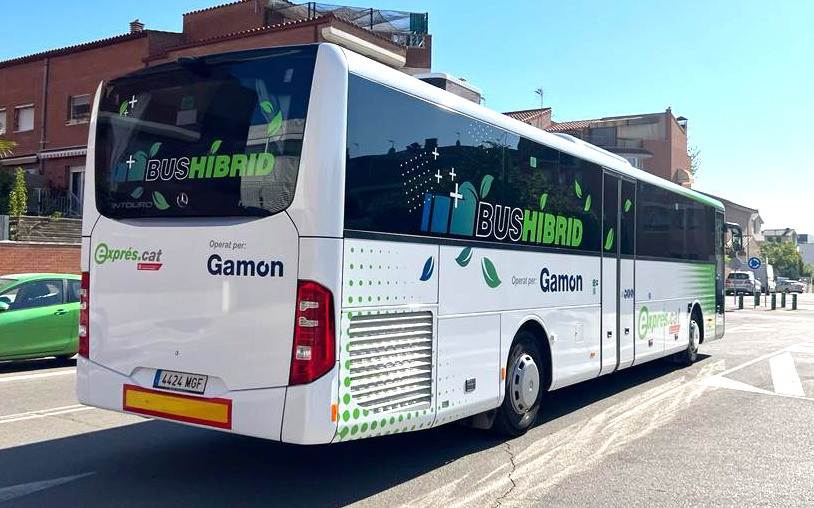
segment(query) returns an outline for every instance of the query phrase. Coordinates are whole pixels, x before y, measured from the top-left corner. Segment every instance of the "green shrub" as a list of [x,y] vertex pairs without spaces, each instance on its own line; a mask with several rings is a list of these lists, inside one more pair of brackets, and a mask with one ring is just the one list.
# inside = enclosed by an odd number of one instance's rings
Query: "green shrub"
[[8,206],[9,210],[9,215],[17,217],[27,214],[27,191],[25,177],[25,172],[20,168],[16,168],[13,186],[11,191],[9,194],[9,202]]

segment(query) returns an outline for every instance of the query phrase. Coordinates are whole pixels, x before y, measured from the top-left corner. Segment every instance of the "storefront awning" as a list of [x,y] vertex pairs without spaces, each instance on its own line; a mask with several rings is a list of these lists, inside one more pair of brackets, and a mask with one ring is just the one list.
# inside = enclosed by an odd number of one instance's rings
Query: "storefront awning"
[[72,148],[59,150],[47,151],[39,152],[38,156],[42,159],[64,158],[66,157],[85,156],[87,153],[87,147],[78,147],[76,148]]

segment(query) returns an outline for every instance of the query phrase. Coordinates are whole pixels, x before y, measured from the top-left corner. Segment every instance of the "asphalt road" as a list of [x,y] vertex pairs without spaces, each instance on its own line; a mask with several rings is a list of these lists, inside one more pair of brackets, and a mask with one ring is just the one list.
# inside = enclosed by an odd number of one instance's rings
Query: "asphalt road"
[[727,337],[702,347],[702,359],[690,368],[657,362],[551,393],[535,428],[521,438],[505,441],[486,432],[450,425],[427,431],[319,447],[298,447],[154,421],[78,406],[74,394],[73,365],[43,361],[0,364],[0,502],[7,506],[142,506],[147,505],[320,506],[355,505],[462,506],[645,506],[752,505],[814,506],[814,295],[804,295],[798,311],[749,309],[727,313]]

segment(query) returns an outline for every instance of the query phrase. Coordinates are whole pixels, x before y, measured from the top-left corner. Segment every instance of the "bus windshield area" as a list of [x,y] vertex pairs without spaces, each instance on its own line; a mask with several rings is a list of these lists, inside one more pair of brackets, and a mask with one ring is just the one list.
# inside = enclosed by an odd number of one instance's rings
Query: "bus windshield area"
[[316,46],[291,49],[274,49],[244,57],[241,53],[184,60],[138,72],[110,82],[103,90],[100,101],[96,134],[96,201],[100,213],[112,218],[172,217],[183,216],[266,216],[285,210],[293,199],[316,54]]

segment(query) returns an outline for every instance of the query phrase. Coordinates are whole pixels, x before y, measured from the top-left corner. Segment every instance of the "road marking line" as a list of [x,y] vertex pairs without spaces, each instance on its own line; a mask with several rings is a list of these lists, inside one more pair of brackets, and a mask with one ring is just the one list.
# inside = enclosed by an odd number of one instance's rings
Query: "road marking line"
[[36,482],[32,482],[6,487],[0,488],[0,503],[28,495],[33,493],[51,488],[63,484],[78,480],[87,476],[95,474],[95,472],[89,472],[71,476]]
[[26,380],[31,379],[36,379],[60,376],[76,374],[74,369],[69,370],[61,371],[44,373],[40,374],[31,374],[14,376],[6,377],[0,377],[0,383],[18,381]]
[[[719,388],[725,388],[755,393],[807,400],[814,400],[814,397],[806,397],[804,392],[791,356],[790,352],[809,353],[814,353],[814,350],[810,349],[814,344],[811,340],[788,346],[776,351],[758,357],[700,381],[699,384]],[[724,377],[732,373],[760,362],[769,359],[775,391],[766,390]]]
[[810,344],[810,342],[803,342],[797,344],[791,345],[776,351],[768,353],[736,366],[725,371],[715,375],[716,376],[722,377],[752,365],[791,350],[794,348]]
[[804,397],[805,393],[798,375],[794,361],[790,352],[785,352],[773,357],[769,359],[771,373],[775,392],[779,394]]
[[703,380],[699,383],[708,386],[718,388],[724,388],[762,394],[769,395],[778,395],[777,393],[763,389],[738,381],[724,377],[714,376]]
[[791,352],[809,354],[814,354],[814,345],[810,344],[801,344],[796,346],[792,346],[789,350]]
[[67,406],[48,409],[10,415],[0,417],[0,425],[15,422],[61,415],[64,414],[79,412],[95,409],[96,408],[80,405],[76,405],[74,406]]
[[66,409],[71,409],[75,408],[86,407],[80,404],[73,404],[75,405],[62,406],[51,408],[46,409],[29,411],[15,414],[5,415],[0,415],[0,421],[4,419],[10,418],[14,418],[27,415],[47,412],[58,411]]

